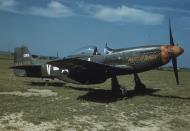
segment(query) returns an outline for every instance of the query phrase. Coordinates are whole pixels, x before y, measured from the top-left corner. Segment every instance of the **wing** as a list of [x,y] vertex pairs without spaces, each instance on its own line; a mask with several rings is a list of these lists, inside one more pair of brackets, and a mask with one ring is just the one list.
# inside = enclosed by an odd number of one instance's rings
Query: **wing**
[[118,67],[105,64],[101,63],[97,63],[92,61],[88,61],[80,59],[72,58],[68,58],[70,59],[64,59],[52,61],[48,62],[49,65],[50,63],[50,65],[58,67],[62,69],[72,69],[81,71],[82,70],[97,72],[102,72],[108,74],[106,75],[111,75],[115,74],[116,75],[129,73],[130,74],[133,70],[133,68],[128,66],[124,67],[126,68],[120,67]]

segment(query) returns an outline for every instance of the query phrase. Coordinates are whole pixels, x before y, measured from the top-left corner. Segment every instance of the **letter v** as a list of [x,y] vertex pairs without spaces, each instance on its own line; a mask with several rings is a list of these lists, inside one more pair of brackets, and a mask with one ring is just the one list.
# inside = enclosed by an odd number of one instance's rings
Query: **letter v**
[[47,74],[50,75],[51,71],[51,65],[47,64]]

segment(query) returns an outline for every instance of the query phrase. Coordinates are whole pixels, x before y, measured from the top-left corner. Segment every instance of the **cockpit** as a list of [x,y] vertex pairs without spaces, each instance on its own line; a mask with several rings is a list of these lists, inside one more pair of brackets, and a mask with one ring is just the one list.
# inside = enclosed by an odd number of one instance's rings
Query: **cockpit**
[[77,50],[72,53],[70,53],[72,54],[68,56],[69,58],[72,57],[86,57],[96,55],[100,55],[100,52],[99,54],[98,50],[96,46],[88,46],[81,48]]

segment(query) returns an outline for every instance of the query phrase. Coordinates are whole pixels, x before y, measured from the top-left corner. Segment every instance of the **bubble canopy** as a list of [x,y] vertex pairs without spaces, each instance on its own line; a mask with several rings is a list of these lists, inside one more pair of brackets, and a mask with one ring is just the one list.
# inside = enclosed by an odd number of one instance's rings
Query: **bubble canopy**
[[86,46],[81,48],[80,48],[71,53],[68,57],[78,57],[76,56],[80,57],[85,56],[83,57],[87,56],[100,55],[100,52],[99,54],[98,50],[96,46]]

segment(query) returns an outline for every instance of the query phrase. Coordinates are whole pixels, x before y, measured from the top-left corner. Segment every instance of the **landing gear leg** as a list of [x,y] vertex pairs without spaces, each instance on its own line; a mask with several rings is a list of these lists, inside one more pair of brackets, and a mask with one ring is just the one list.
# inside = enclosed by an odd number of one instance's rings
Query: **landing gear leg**
[[126,96],[127,92],[126,88],[120,86],[116,76],[113,76],[111,79],[112,88],[112,92],[117,95],[119,95]]
[[140,93],[145,91],[146,87],[145,86],[141,81],[137,73],[134,73],[134,75],[135,87],[134,88],[136,92],[140,92]]

